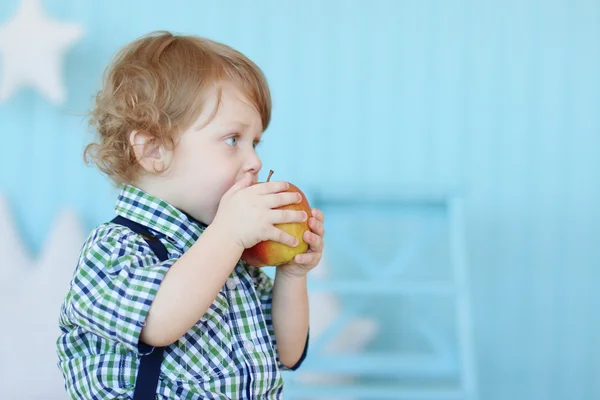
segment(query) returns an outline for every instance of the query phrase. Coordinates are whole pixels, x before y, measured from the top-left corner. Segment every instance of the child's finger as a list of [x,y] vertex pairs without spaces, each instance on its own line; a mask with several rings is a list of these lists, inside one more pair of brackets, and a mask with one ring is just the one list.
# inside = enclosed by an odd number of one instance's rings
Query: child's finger
[[309,226],[313,232],[322,237],[324,237],[325,233],[325,231],[323,223],[314,217],[309,220]]
[[297,223],[306,221],[307,217],[307,213],[305,211],[289,210],[290,209],[283,210],[278,209],[274,210],[269,210],[270,215],[269,221],[274,224]]
[[279,193],[270,194],[265,196],[266,200],[266,203],[269,208],[277,208],[291,204],[296,204],[300,202],[302,198],[299,193],[289,192],[281,192]]
[[308,231],[306,231],[303,238],[309,245],[312,252],[321,252],[323,248],[324,244],[323,239],[318,235],[312,232]]
[[274,226],[269,231],[266,239],[275,241],[286,245],[292,247],[298,246],[298,239],[294,236]]
[[272,181],[268,182],[264,182],[253,185],[258,194],[265,195],[275,193],[283,192],[289,189],[289,183],[284,181]]
[[303,265],[317,265],[321,257],[321,253],[319,252],[313,252],[309,253],[304,253],[296,256],[294,260],[297,263]]
[[322,211],[316,208],[312,208],[311,210],[313,218],[314,217],[323,223],[324,221],[324,215]]

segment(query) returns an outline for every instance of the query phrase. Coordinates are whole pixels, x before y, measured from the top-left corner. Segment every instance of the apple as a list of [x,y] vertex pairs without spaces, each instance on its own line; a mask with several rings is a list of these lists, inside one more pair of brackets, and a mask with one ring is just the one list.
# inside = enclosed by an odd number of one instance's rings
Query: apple
[[[297,187],[289,182],[289,188],[286,192],[296,192],[301,194],[302,200],[300,203],[288,205],[276,208],[282,210],[302,210],[306,212],[308,217],[306,222],[277,224],[275,226],[292,235],[298,239],[298,245],[294,247],[270,240],[260,242],[244,251],[241,258],[247,263],[256,267],[269,266],[277,266],[292,261],[296,255],[304,253],[308,250],[308,245],[303,238],[304,232],[309,229],[308,220],[312,215],[310,206],[304,193]],[[273,173],[271,169],[267,181],[268,183]]]

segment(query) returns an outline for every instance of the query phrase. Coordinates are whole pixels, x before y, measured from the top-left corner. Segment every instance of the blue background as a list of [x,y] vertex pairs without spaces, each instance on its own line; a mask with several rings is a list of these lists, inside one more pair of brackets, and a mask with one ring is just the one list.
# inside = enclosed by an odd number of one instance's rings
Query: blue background
[[[600,192],[600,45],[600,3],[591,0],[425,1],[138,1],[44,0],[44,10],[55,19],[83,24],[84,36],[68,53],[63,71],[69,100],[58,108],[30,89],[21,90],[0,108],[0,192],[7,197],[22,234],[34,254],[39,252],[60,209],[73,206],[89,228],[110,218],[116,192],[107,179],[82,163],[82,149],[91,139],[85,116],[108,60],[120,46],[151,30],[164,29],[206,36],[240,49],[263,69],[271,86],[274,103],[273,120],[260,151],[265,169],[274,168],[278,176],[312,192],[352,189],[362,193],[381,188],[442,191],[460,187],[465,193],[465,219],[479,391],[482,399],[600,399],[599,323],[596,316],[600,300],[596,287],[600,279],[600,213],[597,203]],[[0,4],[0,21],[6,21],[16,10],[18,1],[6,0]]]

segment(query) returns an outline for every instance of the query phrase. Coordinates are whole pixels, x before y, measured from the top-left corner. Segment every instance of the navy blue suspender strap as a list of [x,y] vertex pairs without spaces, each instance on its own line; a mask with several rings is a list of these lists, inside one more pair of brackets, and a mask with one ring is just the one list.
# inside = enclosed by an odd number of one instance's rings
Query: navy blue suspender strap
[[[155,398],[165,347],[156,347],[150,352],[152,347],[140,341],[138,345],[139,352],[147,355],[141,356],[134,392],[133,400],[150,400]],[[137,234],[141,235],[161,262],[168,259],[168,253],[165,247],[158,238],[154,237],[148,229],[142,225],[120,216],[116,216],[111,222],[117,224],[127,227]],[[309,343],[308,334],[304,350],[297,363],[291,369],[296,371],[303,362],[307,354]]]
[[[138,345],[139,352],[145,354],[141,356],[135,386],[133,400],[146,400],[155,399],[161,366],[165,347],[156,347],[151,351],[152,347],[140,341]],[[110,222],[124,226],[141,235],[161,262],[168,259],[168,253],[165,247],[158,238],[154,237],[147,228],[140,224],[120,216],[117,216]]]

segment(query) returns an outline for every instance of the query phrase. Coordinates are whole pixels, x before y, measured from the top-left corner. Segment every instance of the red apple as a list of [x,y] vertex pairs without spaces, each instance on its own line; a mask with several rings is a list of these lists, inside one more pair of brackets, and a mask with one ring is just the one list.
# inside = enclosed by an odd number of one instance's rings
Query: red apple
[[[289,183],[289,188],[286,192],[297,192],[301,194],[302,200],[300,203],[287,205],[277,209],[284,210],[304,210],[308,217],[306,221],[301,223],[294,223],[276,224],[275,226],[292,235],[298,239],[298,245],[294,247],[270,240],[261,242],[252,247],[245,250],[242,255],[242,259],[249,264],[257,267],[268,266],[277,266],[292,261],[296,255],[304,253],[308,250],[308,245],[303,239],[304,232],[309,229],[308,220],[312,215],[310,206],[303,192],[293,184]],[[273,173],[272,169],[267,180],[268,183]]]

